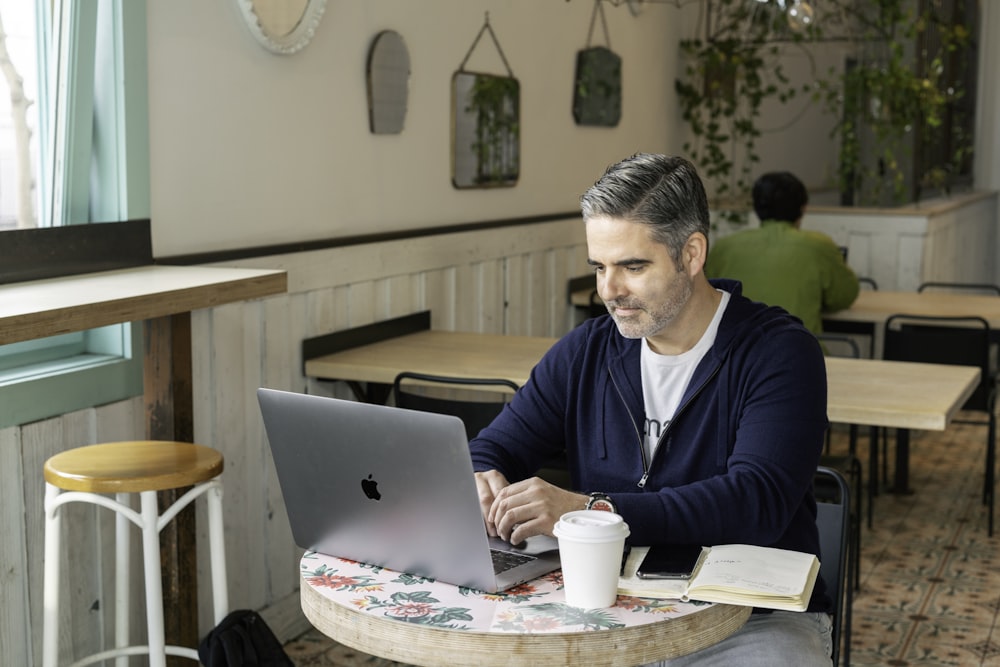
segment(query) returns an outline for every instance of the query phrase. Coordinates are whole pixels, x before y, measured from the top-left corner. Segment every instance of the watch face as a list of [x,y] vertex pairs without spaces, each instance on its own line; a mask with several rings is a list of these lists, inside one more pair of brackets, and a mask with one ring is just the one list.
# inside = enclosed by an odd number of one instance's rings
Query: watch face
[[614,512],[613,505],[608,500],[600,499],[596,499],[591,502],[589,509],[594,510]]

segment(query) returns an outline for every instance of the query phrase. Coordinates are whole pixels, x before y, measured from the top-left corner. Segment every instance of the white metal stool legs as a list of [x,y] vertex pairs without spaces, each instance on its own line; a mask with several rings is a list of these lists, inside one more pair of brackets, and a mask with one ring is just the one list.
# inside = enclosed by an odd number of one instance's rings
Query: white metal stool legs
[[166,662],[162,599],[162,590],[157,495],[156,491],[146,491],[141,493],[142,532],[147,626],[147,635],[150,667],[165,667]]
[[[116,512],[115,599],[115,648],[120,649],[129,645],[130,622],[129,594],[131,531],[129,519],[120,512]],[[117,493],[116,500],[124,506],[130,506],[130,493]],[[116,660],[116,667],[128,667],[129,660],[125,655]]]
[[210,555],[213,591],[214,625],[218,625],[229,612],[228,589],[224,540],[223,505],[223,487],[217,480],[207,492]]
[[[136,512],[128,503],[129,494],[117,494],[115,499],[99,494],[77,491],[61,492],[59,488],[47,483],[45,501],[45,552],[43,598],[43,630],[42,667],[57,667],[58,662],[61,543],[61,506],[70,502],[84,502],[103,506],[116,512],[115,647],[80,660],[73,664],[77,667],[112,658],[118,658],[116,665],[124,667],[130,655],[148,655],[150,667],[165,667],[167,654],[197,660],[197,649],[165,645],[163,613],[159,533],[181,510],[202,494],[207,498],[214,620],[216,625],[228,614],[228,590],[226,576],[221,480],[215,479],[194,486],[161,515],[158,511],[156,490],[140,492],[140,512]],[[129,521],[141,528],[147,617],[147,646],[128,646],[129,626],[129,554],[131,541]]]
[[45,508],[43,607],[43,627],[42,660],[43,667],[56,667],[58,658],[58,625],[60,580],[61,517],[54,500],[60,495],[59,489],[46,483]]

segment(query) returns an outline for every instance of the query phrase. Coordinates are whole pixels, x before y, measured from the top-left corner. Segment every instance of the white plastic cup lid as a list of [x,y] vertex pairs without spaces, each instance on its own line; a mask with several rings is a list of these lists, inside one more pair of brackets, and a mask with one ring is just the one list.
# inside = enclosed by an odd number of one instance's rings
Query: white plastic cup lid
[[630,532],[628,526],[620,515],[611,512],[594,510],[579,510],[564,514],[553,528],[553,533],[556,537],[579,541],[606,542],[627,537]]

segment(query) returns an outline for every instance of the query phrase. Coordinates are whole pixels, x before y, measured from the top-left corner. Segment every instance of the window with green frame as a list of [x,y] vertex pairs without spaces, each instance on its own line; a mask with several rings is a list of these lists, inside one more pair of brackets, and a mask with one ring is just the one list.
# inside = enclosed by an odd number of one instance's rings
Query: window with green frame
[[[31,193],[29,206],[22,195],[16,207],[0,201],[0,254],[2,258],[4,230],[111,222],[149,217],[149,182],[146,23],[146,0],[107,0],[100,2],[80,2],[73,0],[0,0],[0,19],[7,37],[0,58],[7,55],[22,80],[6,76],[9,89],[21,85],[28,98],[23,110],[12,104],[8,121],[0,109],[0,134],[28,128],[28,136],[0,138],[0,200],[10,191]],[[132,323],[0,346],[0,428],[22,424],[142,394],[141,324]],[[6,145],[22,146],[31,139],[34,191],[3,186],[16,169],[17,151],[3,150]]]

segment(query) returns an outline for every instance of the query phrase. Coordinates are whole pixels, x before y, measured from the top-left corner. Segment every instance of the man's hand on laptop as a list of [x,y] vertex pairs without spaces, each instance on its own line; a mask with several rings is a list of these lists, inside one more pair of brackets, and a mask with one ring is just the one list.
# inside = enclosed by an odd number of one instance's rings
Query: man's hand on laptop
[[476,477],[479,499],[488,532],[491,536],[498,536],[513,544],[518,544],[535,535],[542,534],[551,536],[554,525],[564,513],[585,508],[588,500],[587,496],[565,490],[536,477],[511,484],[497,471],[476,472]]

